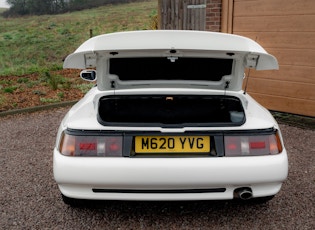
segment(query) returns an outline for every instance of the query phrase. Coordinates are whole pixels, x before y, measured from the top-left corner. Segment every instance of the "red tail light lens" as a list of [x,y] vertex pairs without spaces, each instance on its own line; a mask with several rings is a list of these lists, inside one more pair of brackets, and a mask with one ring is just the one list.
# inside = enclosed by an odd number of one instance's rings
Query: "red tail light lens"
[[93,151],[93,150],[95,151],[96,149],[96,145],[97,147],[96,143],[80,143],[79,146],[80,151],[89,150]]
[[278,133],[274,133],[276,134],[264,135],[242,136],[224,136],[225,146],[225,156],[252,156],[271,155],[278,154],[282,152],[282,145]]
[[64,155],[69,156],[83,156],[89,157],[93,156],[104,157],[117,157],[122,156],[122,136],[79,136],[71,135],[63,133],[60,143],[59,147],[59,151]]

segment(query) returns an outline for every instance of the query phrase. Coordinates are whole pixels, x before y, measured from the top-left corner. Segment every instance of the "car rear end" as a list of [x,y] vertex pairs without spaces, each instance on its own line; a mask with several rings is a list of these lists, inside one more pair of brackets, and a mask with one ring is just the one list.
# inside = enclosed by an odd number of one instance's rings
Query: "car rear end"
[[[198,104],[195,100],[215,101],[217,96],[213,97],[209,95],[190,95],[187,104],[196,106],[193,113],[182,111],[183,103],[179,103],[175,106],[177,99],[186,101],[187,95],[178,97],[169,93],[177,90],[173,89],[166,94],[153,95],[143,94],[140,99],[146,101],[150,98],[154,101],[163,99],[164,103],[139,102],[139,95],[128,97],[127,103],[125,96],[115,95],[99,96],[98,110],[94,113],[90,111],[91,104],[79,103],[77,110],[72,116],[67,117],[60,129],[60,138],[54,151],[54,174],[62,193],[67,197],[82,199],[128,200],[207,200],[261,197],[273,196],[280,190],[281,186],[287,175],[287,157],[279,128],[272,120],[266,123],[267,112],[249,100],[249,107],[256,107],[257,116],[253,114],[247,114],[237,97],[225,96],[227,101],[226,108],[232,100],[232,110],[227,109],[226,114],[212,115],[206,109],[203,113],[204,101]],[[154,105],[159,112],[149,114],[146,104]],[[161,112],[170,108],[181,111],[175,115],[179,119],[174,119],[171,112]],[[253,129],[252,124],[260,121],[261,125]],[[259,121],[258,116],[265,117]],[[168,102],[173,105],[168,108]],[[216,102],[210,103],[215,106]]]
[[[91,39],[65,60],[65,67],[97,67],[97,85],[78,103],[68,113],[60,126],[54,151],[54,177],[65,199],[140,200],[214,200],[240,198],[245,199],[274,196],[279,190],[288,173],[288,161],[279,127],[271,114],[246,93],[241,90],[245,68],[268,69],[277,67],[276,60],[254,42],[232,35],[223,35],[214,33],[162,31],[134,33],[134,32],[103,36]],[[84,75],[93,72],[93,80],[96,71],[87,70]],[[105,40],[112,43],[113,47],[107,47]],[[191,43],[192,38],[196,40],[196,44]],[[100,46],[98,51],[94,46]]]

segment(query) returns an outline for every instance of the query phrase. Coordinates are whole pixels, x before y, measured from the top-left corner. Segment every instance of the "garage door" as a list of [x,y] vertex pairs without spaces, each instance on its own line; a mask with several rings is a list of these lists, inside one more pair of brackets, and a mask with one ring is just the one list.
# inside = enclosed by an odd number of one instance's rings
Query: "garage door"
[[[234,0],[232,10],[232,32],[235,34],[243,35],[251,38],[259,43],[270,53],[278,58],[280,68],[279,71],[251,71],[247,89],[250,94],[258,101],[269,109],[279,111],[310,116],[315,116],[315,0],[305,0],[301,1],[295,0]],[[231,9],[231,1],[229,6]]]

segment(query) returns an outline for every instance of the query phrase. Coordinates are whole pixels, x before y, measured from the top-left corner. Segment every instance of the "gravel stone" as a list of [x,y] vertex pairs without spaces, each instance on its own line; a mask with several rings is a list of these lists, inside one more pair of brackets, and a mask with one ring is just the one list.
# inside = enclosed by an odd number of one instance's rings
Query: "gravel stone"
[[315,131],[310,129],[304,129],[284,124],[280,124],[289,157],[289,175],[280,192],[275,198],[266,204],[255,204],[226,201],[156,202],[132,202],[118,201],[92,202],[83,207],[73,208],[66,205],[62,202],[59,190],[53,178],[52,167],[52,154],[57,130],[61,120],[70,107],[34,113],[0,117],[0,229],[315,229]]

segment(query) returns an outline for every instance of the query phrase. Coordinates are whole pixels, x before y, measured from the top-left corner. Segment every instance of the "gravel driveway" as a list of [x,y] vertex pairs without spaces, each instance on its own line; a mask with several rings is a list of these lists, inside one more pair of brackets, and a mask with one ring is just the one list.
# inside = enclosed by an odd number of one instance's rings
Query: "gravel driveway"
[[72,208],[64,204],[61,199],[58,188],[53,179],[52,168],[52,152],[58,125],[68,108],[61,108],[52,110],[20,115],[10,116],[0,118],[0,182],[1,186],[0,201],[0,229],[315,229],[315,131],[293,127],[286,125],[281,125],[286,147],[289,155],[290,166],[288,179],[284,184],[280,193],[271,201],[265,205],[242,204],[234,202],[217,201],[207,202],[105,202],[100,205],[82,208]]

